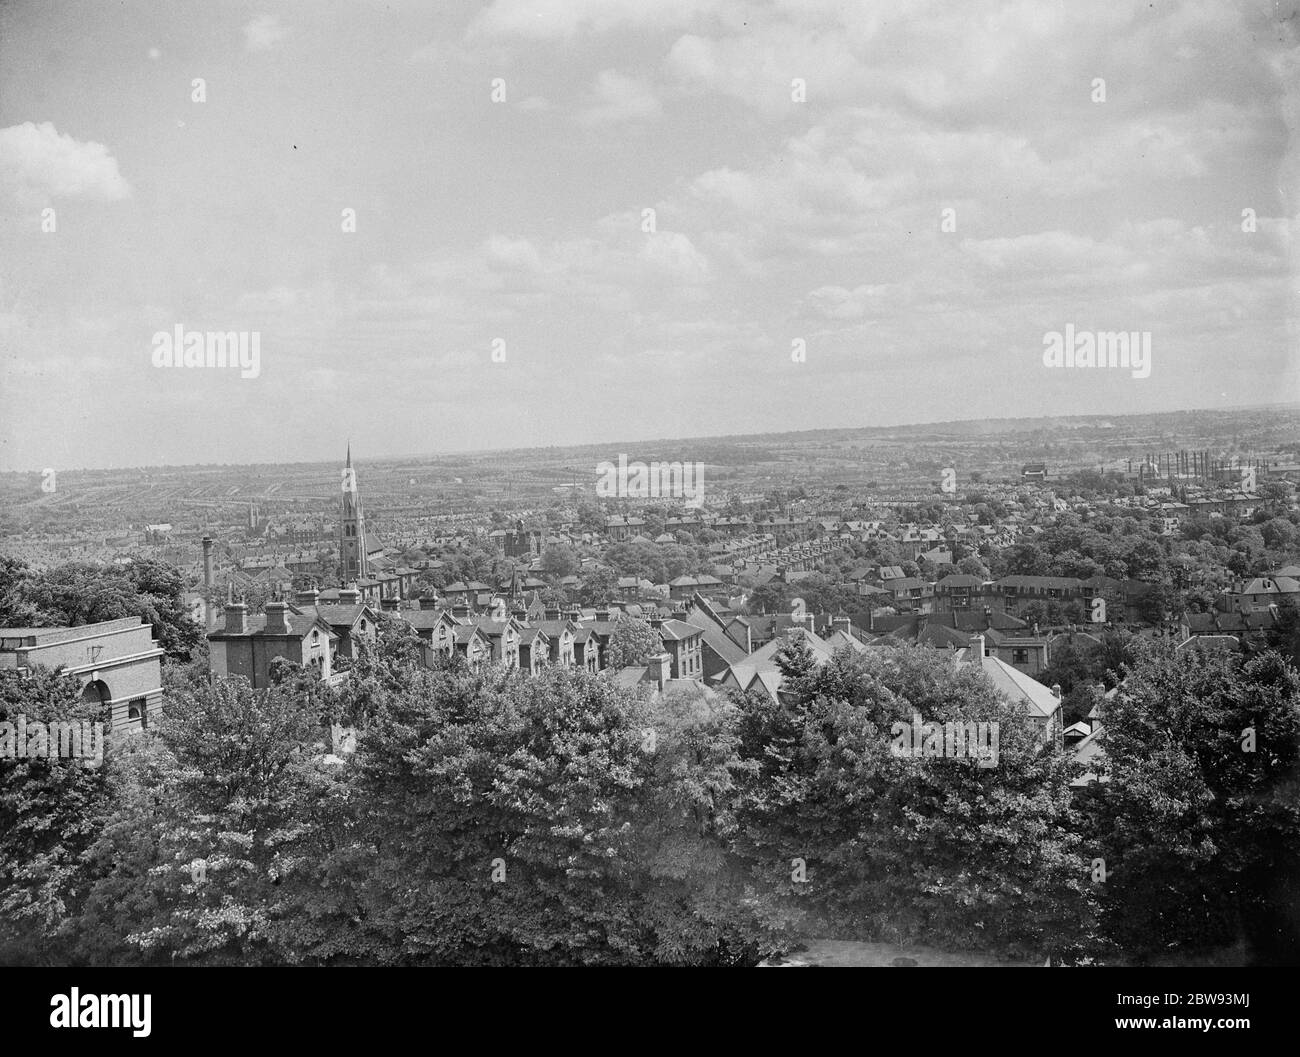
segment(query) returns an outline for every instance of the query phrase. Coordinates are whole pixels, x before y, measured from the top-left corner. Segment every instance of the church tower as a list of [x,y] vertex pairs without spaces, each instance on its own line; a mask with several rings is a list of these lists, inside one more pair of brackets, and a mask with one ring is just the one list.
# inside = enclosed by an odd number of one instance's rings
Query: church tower
[[366,549],[364,517],[352,462],[349,441],[346,465],[342,472],[342,490],[339,521],[340,545],[340,576],[344,585],[366,578],[369,574]]

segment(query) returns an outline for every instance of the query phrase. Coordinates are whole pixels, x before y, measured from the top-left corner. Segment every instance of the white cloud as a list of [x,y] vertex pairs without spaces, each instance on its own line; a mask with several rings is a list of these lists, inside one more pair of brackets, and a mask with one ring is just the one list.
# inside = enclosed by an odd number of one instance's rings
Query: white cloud
[[115,201],[129,197],[130,187],[119,172],[117,162],[102,143],[90,141],[82,142],[66,134],[60,134],[52,123],[25,123],[0,130],[0,185],[10,192],[19,205],[26,207],[43,204],[54,198],[75,198],[103,201]]
[[287,36],[288,31],[279,24],[278,16],[263,14],[253,19],[243,27],[246,49],[251,52],[270,50]]
[[814,311],[828,319],[849,320],[861,319],[866,315],[868,306],[872,300],[887,291],[889,287],[884,285],[878,286],[861,285],[851,290],[840,286],[825,286],[809,292],[808,299]]
[[709,278],[709,268],[707,260],[694,246],[687,236],[679,232],[660,231],[648,235],[639,253],[639,258],[656,270],[685,283],[700,283]]
[[739,28],[747,6],[734,0],[496,0],[472,24],[469,31],[471,37],[518,37],[539,40],[567,39],[582,33],[601,34],[623,29],[664,30],[679,28],[718,17]]
[[655,118],[662,114],[662,105],[647,81],[623,75],[613,69],[607,69],[598,74],[585,108],[578,117],[581,123],[593,126],[631,120]]

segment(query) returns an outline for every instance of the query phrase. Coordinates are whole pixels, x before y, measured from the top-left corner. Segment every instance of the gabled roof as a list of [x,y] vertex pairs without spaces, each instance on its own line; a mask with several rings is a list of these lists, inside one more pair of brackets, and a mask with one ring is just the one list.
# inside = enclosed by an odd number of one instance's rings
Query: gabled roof
[[405,610],[396,615],[416,629],[431,629],[441,623],[456,624],[456,620],[444,609],[426,609],[424,610]]
[[490,647],[490,641],[477,626],[470,624],[462,624],[455,627],[455,642],[458,644],[466,644],[476,639],[482,641],[485,645]]
[[728,665],[739,663],[748,655],[744,647],[734,641],[726,631],[726,627],[716,613],[701,596],[696,595],[693,599],[694,604],[689,608],[685,616],[685,620],[702,631],[704,643]]
[[1239,593],[1244,594],[1287,594],[1300,592],[1300,581],[1288,576],[1277,575],[1269,577],[1257,577],[1248,582]]
[[[1052,693],[1051,689],[996,657],[986,655],[983,659],[982,669],[996,688],[1013,703],[1024,705],[1031,718],[1050,719],[1060,709],[1062,702]],[[971,655],[973,646],[957,652],[956,663],[975,663]]]
[[690,623],[677,619],[670,619],[664,621],[658,630],[662,640],[682,640],[702,635],[702,629]]
[[320,617],[333,628],[350,628],[356,625],[364,614],[372,621],[376,620],[374,610],[366,604],[343,605],[319,604],[312,606],[301,606],[289,602],[291,611],[306,615]]
[[[754,682],[755,676],[765,673],[760,684],[774,696],[779,688],[781,677],[775,657],[791,640],[793,636],[774,639],[750,655],[741,663],[731,665],[723,676],[734,681],[736,685],[748,689]],[[814,663],[819,666],[827,662],[835,651],[828,643],[815,633],[800,630],[793,633],[800,635],[813,656]]]
[[[298,613],[291,608],[286,610],[286,620],[292,637],[304,638],[314,629],[322,631],[332,639],[338,639],[337,635],[326,621],[311,614]],[[247,616],[247,631],[242,634],[225,631],[222,627],[208,634],[208,639],[235,639],[255,637],[285,638],[285,635],[268,633],[265,628],[266,622],[265,614]]]

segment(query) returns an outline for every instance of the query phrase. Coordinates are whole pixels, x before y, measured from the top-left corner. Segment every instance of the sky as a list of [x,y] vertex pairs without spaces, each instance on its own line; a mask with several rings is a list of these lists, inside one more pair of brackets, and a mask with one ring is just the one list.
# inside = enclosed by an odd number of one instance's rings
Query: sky
[[[1300,0],[1030,0],[889,0],[497,0],[487,3],[6,2],[0,5],[0,470],[330,460],[351,440],[357,457],[1002,417],[1139,412],[1293,401],[1300,397],[1297,231],[1300,189]],[[1150,371],[1045,365],[1047,335],[1067,331],[1149,334]],[[156,365],[175,329],[258,335],[258,369]]]

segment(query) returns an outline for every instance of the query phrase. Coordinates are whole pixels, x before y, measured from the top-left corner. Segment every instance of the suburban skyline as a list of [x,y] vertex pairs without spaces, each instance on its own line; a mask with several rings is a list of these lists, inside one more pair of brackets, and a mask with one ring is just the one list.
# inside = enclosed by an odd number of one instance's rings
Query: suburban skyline
[[[367,458],[857,427],[1267,405],[1300,394],[1293,218],[1300,163],[1287,131],[1300,121],[1296,2],[1231,4],[860,4],[845,12],[829,2],[498,0],[490,4],[229,4],[206,8],[135,2],[110,7],[9,3],[0,16],[0,470],[331,461],[341,433],[363,440]],[[1149,334],[1150,377],[1127,370],[1044,367],[1044,336],[1073,330]],[[176,330],[260,334],[260,369],[155,367],[153,337]]]

